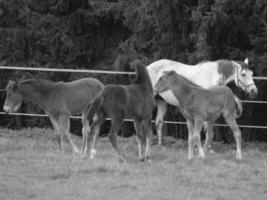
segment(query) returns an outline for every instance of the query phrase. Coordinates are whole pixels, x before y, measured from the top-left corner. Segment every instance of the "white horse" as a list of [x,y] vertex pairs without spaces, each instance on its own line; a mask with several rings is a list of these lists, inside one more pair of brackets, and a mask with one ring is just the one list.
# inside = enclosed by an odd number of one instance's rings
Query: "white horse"
[[[170,60],[164,59],[154,62],[147,67],[148,72],[150,76],[154,90],[157,82],[162,75],[164,71],[170,71],[172,70],[190,80],[196,84],[202,87],[207,89],[216,86],[221,85],[225,85],[230,82],[235,81],[236,86],[240,88],[247,93],[252,97],[254,97],[257,95],[258,91],[253,79],[253,73],[248,66],[249,62],[247,57],[244,62],[240,61],[227,60],[207,61],[194,65],[188,65],[178,62]],[[162,98],[156,98],[157,109],[157,113],[155,122],[158,136],[158,144],[162,146],[162,131],[164,120],[164,116],[167,110],[167,104],[179,107],[179,102],[170,90],[158,94]],[[208,133],[212,135],[214,133]]]

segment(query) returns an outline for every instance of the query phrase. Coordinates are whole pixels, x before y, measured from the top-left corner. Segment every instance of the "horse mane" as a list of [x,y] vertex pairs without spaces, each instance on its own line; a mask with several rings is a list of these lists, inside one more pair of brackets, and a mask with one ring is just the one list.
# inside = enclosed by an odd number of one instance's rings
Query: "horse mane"
[[235,60],[233,61],[239,64],[240,64],[241,68],[241,70],[246,70],[250,69],[249,66],[249,65],[242,61],[237,61]]
[[218,73],[222,75],[225,80],[231,76],[234,72],[234,67],[232,61],[223,59],[221,60],[216,61],[218,62]]
[[177,78],[173,80],[175,81],[176,79],[180,79],[178,80],[182,81],[182,85],[180,82],[180,86],[183,87],[184,87],[184,85],[188,86],[188,87],[201,89],[202,87],[189,80],[189,79],[179,74],[174,71],[170,71],[169,75],[172,77],[173,77]]
[[32,79],[28,79],[19,81],[19,86],[25,86],[29,85],[31,86],[37,91],[43,95],[46,95],[50,93],[53,88],[54,88],[56,83],[52,81],[44,79],[38,79],[30,78]]
[[[234,67],[233,62],[232,60],[228,60],[222,59],[217,61],[218,63],[218,73],[222,75],[225,80],[229,78],[234,72],[235,71]],[[241,61],[233,61],[237,63],[241,66],[241,70],[248,69],[249,69],[249,66],[245,63]]]
[[149,89],[151,93],[153,93],[153,89],[151,81],[147,70],[144,64],[139,60],[136,60],[131,63],[131,64],[134,68],[135,67],[136,74],[136,78],[134,83],[137,84],[144,84]]

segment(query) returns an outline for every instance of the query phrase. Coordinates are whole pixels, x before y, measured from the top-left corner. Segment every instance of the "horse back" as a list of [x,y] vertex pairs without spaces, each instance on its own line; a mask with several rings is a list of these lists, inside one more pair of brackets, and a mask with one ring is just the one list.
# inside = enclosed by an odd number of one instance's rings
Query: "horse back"
[[68,110],[71,114],[76,114],[81,113],[95,96],[102,90],[104,86],[101,82],[96,79],[92,78],[85,78],[77,80],[70,82],[58,82],[54,88],[54,89],[50,98],[53,103],[57,108],[58,109],[60,108],[64,110]]

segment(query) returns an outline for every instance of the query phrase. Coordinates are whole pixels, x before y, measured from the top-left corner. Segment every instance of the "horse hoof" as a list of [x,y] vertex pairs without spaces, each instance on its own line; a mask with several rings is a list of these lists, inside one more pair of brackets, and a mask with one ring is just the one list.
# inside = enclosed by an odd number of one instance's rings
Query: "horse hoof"
[[86,154],[85,153],[81,151],[80,154],[79,152],[80,157],[84,159],[86,156]]
[[242,156],[240,155],[236,155],[236,159],[238,160],[242,160]]
[[74,148],[73,151],[75,154],[81,154],[81,152],[76,148]]
[[145,161],[145,158],[139,158],[140,161],[143,162]]
[[217,153],[212,149],[209,149],[208,152],[212,154],[213,154]]
[[201,159],[205,159],[207,157],[204,155],[198,155],[198,158]]
[[91,150],[90,158],[91,160],[95,158],[94,157],[96,156],[96,150],[94,149]]

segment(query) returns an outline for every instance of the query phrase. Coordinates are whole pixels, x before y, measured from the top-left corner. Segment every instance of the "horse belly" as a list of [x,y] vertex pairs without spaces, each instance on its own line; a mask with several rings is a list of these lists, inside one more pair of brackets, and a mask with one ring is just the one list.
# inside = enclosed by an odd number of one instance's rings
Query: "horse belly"
[[163,92],[159,94],[167,103],[173,105],[173,106],[177,106],[178,108],[179,104],[179,103],[177,99],[174,95],[172,91],[168,90],[168,91]]

